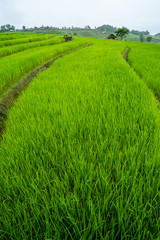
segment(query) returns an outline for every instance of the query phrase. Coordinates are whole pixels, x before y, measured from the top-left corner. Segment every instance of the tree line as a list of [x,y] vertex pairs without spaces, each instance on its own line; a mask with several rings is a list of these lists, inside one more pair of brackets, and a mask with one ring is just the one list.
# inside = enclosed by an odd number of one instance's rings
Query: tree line
[[[150,33],[148,30],[144,31],[132,30],[131,31],[125,27],[119,28],[109,25],[104,24],[104,25],[97,27],[95,25],[94,30],[96,30],[98,30],[105,33],[115,33],[117,37],[120,37],[121,39],[121,40],[127,36],[129,32],[135,35],[138,35],[141,42],[144,42],[145,40],[151,43],[152,37],[148,35],[150,35]],[[39,29],[42,30],[58,30],[62,29],[69,30],[84,30],[82,29],[89,30],[93,30],[89,25],[87,25],[84,27],[83,28],[79,27],[75,27],[73,26],[69,27],[65,27],[65,26],[61,28],[49,26],[46,26],[42,25],[41,27],[27,28],[24,26],[22,26],[22,29],[16,29],[15,26],[8,24],[0,26],[0,32],[4,32],[23,31],[31,31]],[[154,36],[160,36],[160,33],[159,33]],[[144,37],[149,36],[146,38]]]
[[0,26],[0,32],[8,32],[15,31],[15,26],[8,24]]

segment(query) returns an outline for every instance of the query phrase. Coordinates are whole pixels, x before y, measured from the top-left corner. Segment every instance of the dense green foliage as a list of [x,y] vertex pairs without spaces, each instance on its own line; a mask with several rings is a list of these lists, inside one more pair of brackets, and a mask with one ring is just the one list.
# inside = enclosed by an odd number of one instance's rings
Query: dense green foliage
[[140,41],[140,42],[144,42],[145,40],[143,33],[142,35],[141,33],[139,37]]
[[117,29],[117,28],[110,25],[104,25],[97,27],[98,30],[105,31],[111,33],[116,31]]
[[144,31],[132,30],[131,33],[137,35],[141,35],[141,34],[145,35],[149,35],[151,33],[148,31]]
[[146,40],[148,41],[146,42],[151,42],[152,41],[152,37],[150,36],[148,36]]
[[119,27],[116,31],[115,30],[116,36],[121,38],[121,40],[126,37],[129,33],[129,29],[128,29],[124,27],[120,28]]
[[15,26],[8,24],[0,26],[0,32],[14,31],[15,31]]
[[[16,61],[12,75],[18,73],[18,64],[23,63],[21,67],[22,71],[30,71],[26,64],[38,65],[43,59],[69,50],[90,41],[93,45],[60,58],[46,71],[38,75],[19,99],[11,110],[6,123],[6,129],[1,143],[0,154],[0,233],[1,239],[14,240],[28,239],[41,240],[53,239],[57,240],[66,239],[112,239],[142,239],[160,239],[160,206],[159,202],[160,198],[160,125],[159,112],[154,95],[142,80],[122,57],[122,53],[127,47],[131,49],[129,55],[129,61],[140,75],[148,82],[146,78],[147,68],[141,63],[147,61],[148,51],[155,67],[153,71],[160,77],[157,67],[159,59],[159,47],[151,44],[142,44],[117,41],[86,39],[54,46],[32,49],[6,57],[10,63]],[[7,59],[1,71],[6,74]],[[144,54],[138,52],[142,46]]]

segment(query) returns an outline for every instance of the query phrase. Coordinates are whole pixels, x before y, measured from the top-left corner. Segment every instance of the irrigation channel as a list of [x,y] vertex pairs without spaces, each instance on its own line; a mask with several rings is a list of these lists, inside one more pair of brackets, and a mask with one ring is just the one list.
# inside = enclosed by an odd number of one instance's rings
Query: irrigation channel
[[44,71],[51,66],[54,62],[55,61],[62,57],[66,55],[87,47],[91,46],[93,44],[89,44],[82,46],[75,49],[71,51],[61,54],[58,56],[47,62],[33,71],[25,77],[20,81],[5,94],[4,95],[0,100],[0,138],[1,138],[5,129],[5,122],[7,118],[8,113],[11,108],[16,100],[23,90],[25,90],[31,81],[40,73]]

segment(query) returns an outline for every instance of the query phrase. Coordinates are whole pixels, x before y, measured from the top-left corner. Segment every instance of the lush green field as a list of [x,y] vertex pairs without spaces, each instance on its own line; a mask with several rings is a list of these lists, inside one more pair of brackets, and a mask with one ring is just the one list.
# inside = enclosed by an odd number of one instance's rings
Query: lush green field
[[[97,239],[126,240],[131,239],[138,240],[160,239],[160,114],[152,86],[154,86],[154,77],[149,81],[150,77],[146,78],[148,70],[153,71],[158,87],[160,46],[152,44],[145,44],[95,39],[77,39],[76,41],[60,44],[30,49],[0,59],[0,77],[1,85],[6,81],[17,82],[20,76],[46,61],[60,54],[84,45],[90,42],[92,45],[67,55],[59,59],[48,69],[37,76],[19,98],[10,111],[6,123],[6,129],[2,137],[0,151],[0,239],[15,240],[47,240],[76,239],[91,240]],[[130,51],[128,58],[130,65],[123,59],[122,53],[129,47]]]
[[160,46],[155,44],[150,43],[150,44],[145,43],[141,44],[128,43],[128,48],[129,46],[130,52],[128,58],[129,62],[131,65],[135,70],[143,79],[146,83],[150,89],[152,89],[157,98],[160,100]]
[[14,39],[25,38],[27,36],[33,36],[36,34],[30,33],[18,33],[14,32],[16,33],[0,33],[0,41],[13,40]]
[[77,40],[72,42],[55,45],[50,45],[41,47],[37,47],[33,49],[29,49],[22,52],[19,52],[16,54],[11,55],[4,58],[0,58],[0,67],[1,65],[0,72],[0,96],[11,86],[21,79],[26,74],[31,71],[38,66],[40,66],[47,61],[52,59],[57,56],[61,54],[79,47],[87,44],[89,40],[82,39]]
[[6,56],[15,53],[26,50],[27,49],[34,48],[42,46],[52,45],[57,44],[64,42],[65,42],[65,39],[63,38],[56,37],[52,38],[48,40],[43,40],[35,42],[28,43],[15,45],[6,47],[0,48],[0,57]]
[[34,42],[44,40],[49,40],[47,39],[52,38],[56,36],[57,35],[41,34],[37,35],[37,37],[35,34],[33,35],[20,38],[13,39],[5,41],[3,40],[4,41],[0,41],[0,47],[2,47],[14,45],[24,43]]

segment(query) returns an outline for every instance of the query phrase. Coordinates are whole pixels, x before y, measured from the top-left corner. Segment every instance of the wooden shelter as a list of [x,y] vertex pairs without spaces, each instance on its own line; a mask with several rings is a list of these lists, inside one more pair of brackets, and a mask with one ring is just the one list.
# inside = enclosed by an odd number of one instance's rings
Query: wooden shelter
[[67,41],[65,42],[71,41],[76,39],[72,38],[72,36],[63,35],[65,36],[63,38]]
[[117,38],[114,34],[110,34],[110,35],[106,37],[106,39],[110,39],[115,40]]

